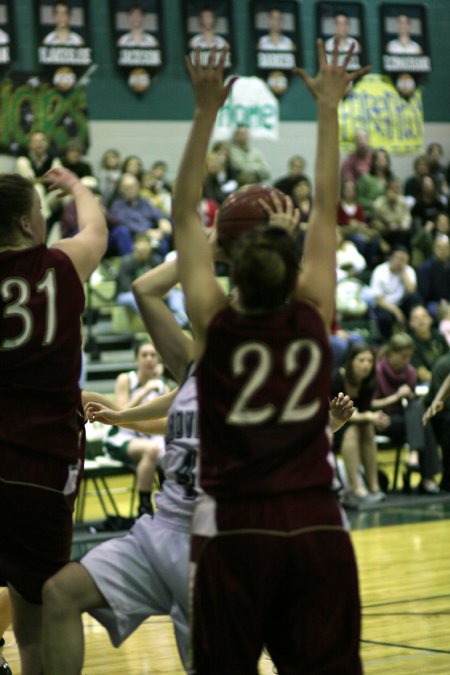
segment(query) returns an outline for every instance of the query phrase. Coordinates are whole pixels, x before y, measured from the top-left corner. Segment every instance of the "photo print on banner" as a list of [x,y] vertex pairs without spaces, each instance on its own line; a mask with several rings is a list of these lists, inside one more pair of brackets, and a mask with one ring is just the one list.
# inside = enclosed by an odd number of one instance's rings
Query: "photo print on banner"
[[323,39],[328,61],[332,59],[335,41],[338,40],[338,64],[342,63],[353,46],[353,52],[347,67],[347,71],[354,71],[367,64],[363,8],[360,3],[337,2],[318,2],[317,7],[317,35]]
[[143,0],[137,3],[130,0],[115,0],[113,16],[114,39],[116,47],[117,59],[117,64],[132,91],[137,94],[144,94],[149,88],[154,78],[163,67],[161,12],[159,0]]
[[258,75],[265,80],[272,92],[278,96],[282,95],[288,88],[292,73],[292,69],[297,65],[302,65],[299,59],[300,49],[298,22],[299,4],[291,0],[276,2],[264,2],[257,0],[252,3],[253,15],[254,41],[257,63]]
[[422,82],[425,76],[431,69],[431,63],[427,33],[426,10],[424,6],[419,4],[397,4],[385,3],[380,6],[380,17],[382,56],[383,71],[391,76],[399,93],[405,98],[409,98],[414,93],[416,86]]
[[62,92],[71,90],[87,72],[92,67],[92,53],[90,37],[88,28],[86,0],[72,0],[68,2],[48,0],[39,0],[36,4],[38,15],[38,34],[39,38],[38,61],[45,71],[53,85]]
[[225,47],[230,47],[225,66],[227,70],[233,66],[233,43],[231,30],[232,22],[230,0],[221,0],[209,3],[201,0],[183,0],[186,41],[186,51],[193,60],[195,50],[200,49],[201,62],[206,64],[212,48],[215,47],[219,50]]
[[11,1],[6,1],[0,2],[0,72],[3,76],[5,72],[10,66],[13,59],[13,33],[11,8]]

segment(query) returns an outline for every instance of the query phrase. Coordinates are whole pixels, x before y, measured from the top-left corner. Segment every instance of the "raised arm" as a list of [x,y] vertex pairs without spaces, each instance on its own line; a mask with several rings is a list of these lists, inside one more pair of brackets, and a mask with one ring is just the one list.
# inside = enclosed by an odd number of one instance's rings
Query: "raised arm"
[[75,174],[62,167],[56,167],[49,170],[45,175],[45,179],[49,184],[49,190],[59,190],[63,193],[73,195],[75,202],[79,231],[74,237],[60,240],[51,246],[62,250],[70,257],[81,280],[85,281],[99,264],[107,248],[108,231],[105,218],[98,199],[79,179]]
[[173,206],[173,222],[176,247],[178,251],[178,269],[186,300],[187,311],[191,321],[196,341],[197,357],[203,349],[206,329],[212,316],[226,303],[226,297],[214,276],[211,251],[198,215],[198,206],[201,196],[204,173],[204,165],[210,137],[218,111],[225,101],[232,83],[225,86],[223,82],[223,72],[228,50],[224,49],[221,53],[216,67],[216,50],[212,48],[206,68],[200,64],[200,50],[196,50],[193,64],[187,57],[186,64],[191,79],[195,101],[195,111],[193,121],[176,180],[176,191]]
[[137,431],[150,434],[163,434],[165,431],[167,413],[172,402],[178,390],[174,390],[169,393],[161,396],[143,405],[121,410],[116,404],[109,399],[101,395],[94,392],[83,392],[82,398],[86,417],[90,422],[98,421],[110,425],[114,424]]
[[334,311],[336,274],[335,265],[336,237],[335,233],[338,196],[339,162],[339,140],[338,105],[348,89],[350,82],[368,71],[368,67],[349,73],[345,70],[352,54],[348,53],[341,66],[338,66],[338,44],[336,40],[332,60],[329,64],[322,40],[318,40],[317,45],[319,64],[319,73],[313,79],[302,69],[298,68],[294,71],[300,76],[317,103],[317,146],[315,172],[315,188],[313,202],[305,244],[302,269],[295,294],[299,298],[307,299],[319,309],[328,327],[331,323]]
[[181,383],[185,375],[188,364],[194,360],[194,344],[183,332],[163,299],[172,287],[179,281],[178,276],[177,261],[172,261],[163,264],[145,273],[133,282],[132,289],[139,307],[143,320],[151,338],[164,363],[178,383]]

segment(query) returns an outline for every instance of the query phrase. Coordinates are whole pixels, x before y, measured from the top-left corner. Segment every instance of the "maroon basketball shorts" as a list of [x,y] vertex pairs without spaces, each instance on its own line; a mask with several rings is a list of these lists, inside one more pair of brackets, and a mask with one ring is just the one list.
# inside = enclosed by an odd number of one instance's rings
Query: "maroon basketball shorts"
[[218,504],[208,498],[194,518],[192,549],[191,634],[194,671],[196,675],[258,675],[257,663],[263,649],[267,649],[280,675],[332,674],[359,675],[362,671],[359,653],[360,625],[360,605],[356,562],[348,533],[345,529],[334,495],[312,495],[269,499],[243,504]]
[[0,482],[1,543],[0,550],[0,585],[11,584],[20,595],[29,602],[40,603],[43,583],[70,560],[72,533],[72,514],[79,481],[80,465],[71,467],[64,462],[54,457],[15,451],[1,447]]

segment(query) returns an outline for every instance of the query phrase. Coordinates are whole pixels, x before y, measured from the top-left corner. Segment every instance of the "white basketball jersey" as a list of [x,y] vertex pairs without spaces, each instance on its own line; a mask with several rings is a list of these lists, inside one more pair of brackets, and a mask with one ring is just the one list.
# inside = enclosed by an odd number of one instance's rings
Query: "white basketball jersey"
[[171,526],[179,526],[185,529],[189,529],[194,507],[200,496],[200,490],[197,485],[196,477],[199,447],[199,421],[196,379],[193,366],[190,366],[186,379],[180,388],[169,410],[168,415],[166,434],[166,452],[162,462],[165,478],[162,490],[155,498],[158,510],[156,517],[169,520]]

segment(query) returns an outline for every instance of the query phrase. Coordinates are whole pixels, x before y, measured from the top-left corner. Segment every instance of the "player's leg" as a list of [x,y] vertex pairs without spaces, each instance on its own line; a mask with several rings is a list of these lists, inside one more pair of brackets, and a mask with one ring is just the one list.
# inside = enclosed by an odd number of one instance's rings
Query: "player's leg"
[[41,675],[42,671],[41,640],[42,626],[42,605],[31,603],[22,598],[13,588],[9,586],[12,612],[12,621],[13,629],[19,651],[22,675]]
[[46,675],[77,675],[81,672],[84,656],[84,638],[82,620],[82,613],[96,607],[106,606],[106,602],[87,570],[80,563],[69,563],[45,583],[43,589],[43,647],[45,671]]
[[259,576],[258,562],[260,555],[260,548],[254,546],[254,537],[248,544],[246,535],[238,536],[215,536],[207,542],[194,536],[192,546],[195,558],[198,543],[203,550],[192,570],[195,575],[192,601],[193,613],[192,643],[194,671],[197,675],[258,675],[258,660],[263,648],[263,636],[260,607],[261,586],[268,582]]
[[360,606],[356,562],[348,533],[343,530],[324,529],[318,531],[308,532],[287,540],[287,564],[271,614],[277,621],[268,622],[267,647],[279,675],[297,675],[301,672],[307,675],[334,675],[339,672],[348,675],[361,675],[362,669],[359,653],[360,629]]
[[136,466],[136,476],[137,488],[139,495],[139,515],[146,513],[153,515],[153,509],[151,501],[151,493],[157,465],[158,458],[160,450],[160,445],[152,439],[136,438],[129,442],[127,450],[129,458]]

